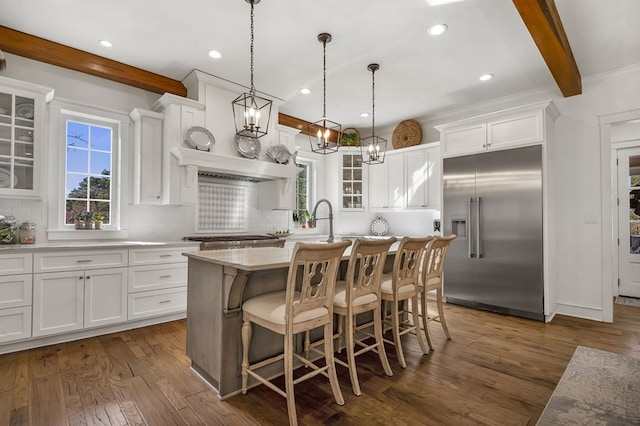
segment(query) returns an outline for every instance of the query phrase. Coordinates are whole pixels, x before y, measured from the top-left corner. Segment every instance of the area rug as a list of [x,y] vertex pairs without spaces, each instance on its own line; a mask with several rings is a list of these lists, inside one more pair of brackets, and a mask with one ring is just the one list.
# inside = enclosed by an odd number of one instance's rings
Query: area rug
[[615,303],[624,305],[635,306],[640,307],[640,299],[631,297],[618,296],[615,300]]
[[578,346],[565,371],[546,406],[537,424],[541,426],[552,425],[640,425],[640,405],[638,401],[640,393],[640,359],[582,346]]

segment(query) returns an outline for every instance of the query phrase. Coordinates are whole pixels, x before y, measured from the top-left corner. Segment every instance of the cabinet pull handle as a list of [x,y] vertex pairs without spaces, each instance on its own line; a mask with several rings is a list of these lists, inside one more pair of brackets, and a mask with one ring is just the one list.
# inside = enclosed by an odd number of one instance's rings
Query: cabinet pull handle
[[159,256],[162,258],[172,257],[172,255],[170,254],[163,254]]
[[163,300],[158,303],[163,304],[169,303],[172,301],[170,300]]
[[85,259],[81,260],[77,260],[77,263],[88,263],[92,262],[92,259]]
[[159,277],[162,279],[166,278],[170,278],[173,276],[171,275],[164,275]]

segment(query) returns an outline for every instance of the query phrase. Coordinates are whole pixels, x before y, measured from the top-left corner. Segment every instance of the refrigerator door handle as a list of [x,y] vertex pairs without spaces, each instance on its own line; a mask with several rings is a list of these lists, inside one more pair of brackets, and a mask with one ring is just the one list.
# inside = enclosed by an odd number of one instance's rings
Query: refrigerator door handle
[[481,197],[477,197],[476,210],[476,225],[475,229],[476,233],[476,248],[477,258],[483,258],[481,243]]
[[474,258],[475,254],[473,251],[473,247],[472,218],[471,213],[472,209],[473,197],[470,197],[467,201],[467,218],[468,252],[468,258]]

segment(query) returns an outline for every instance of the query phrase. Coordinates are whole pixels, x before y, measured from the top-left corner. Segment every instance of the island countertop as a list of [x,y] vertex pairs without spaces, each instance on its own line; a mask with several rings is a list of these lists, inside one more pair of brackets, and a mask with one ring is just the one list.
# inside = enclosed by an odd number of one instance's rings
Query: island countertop
[[[199,251],[184,253],[182,254],[189,258],[235,268],[245,271],[257,271],[271,269],[275,269],[289,266],[293,252],[293,247],[286,247],[282,248],[272,247],[256,247],[250,248],[213,250]],[[342,259],[348,259],[350,255],[352,246],[348,246],[343,253]],[[395,242],[390,248],[389,253],[394,253],[397,249],[399,242]],[[313,243],[316,244],[324,244],[322,243]]]
[[255,247],[253,248],[228,249],[187,252],[182,254],[188,258],[235,268],[246,271],[255,271],[280,268],[289,266],[293,252],[293,248],[263,247]]

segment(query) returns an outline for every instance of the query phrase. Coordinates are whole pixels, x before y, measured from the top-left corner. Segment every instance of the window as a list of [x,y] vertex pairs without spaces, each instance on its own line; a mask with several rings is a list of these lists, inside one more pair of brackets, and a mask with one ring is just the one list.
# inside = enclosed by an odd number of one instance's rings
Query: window
[[309,174],[310,164],[302,162],[298,162],[295,164],[303,170],[298,174],[297,178],[296,189],[296,207],[298,211],[302,211],[309,210],[308,201],[310,198],[309,190],[311,185],[309,180],[310,172]]
[[47,154],[45,158],[47,163],[48,203],[48,240],[89,239],[97,238],[96,232],[75,230],[75,215],[88,212],[94,216],[99,215],[103,216],[99,239],[128,238],[125,206],[120,200],[126,200],[128,195],[127,186],[121,184],[129,180],[127,155],[123,156],[121,147],[129,145],[130,120],[127,114],[64,100],[53,100],[50,105],[51,142],[47,147]]
[[94,215],[104,216],[103,223],[108,226],[111,222],[111,202],[112,198],[111,171],[113,167],[113,144],[114,133],[113,128],[109,126],[93,124],[87,120],[66,119],[66,161],[65,184],[65,224],[73,224],[78,216],[89,212]]

